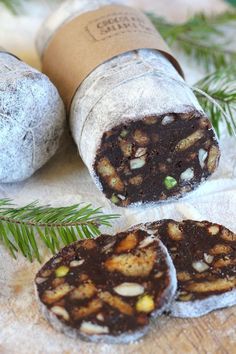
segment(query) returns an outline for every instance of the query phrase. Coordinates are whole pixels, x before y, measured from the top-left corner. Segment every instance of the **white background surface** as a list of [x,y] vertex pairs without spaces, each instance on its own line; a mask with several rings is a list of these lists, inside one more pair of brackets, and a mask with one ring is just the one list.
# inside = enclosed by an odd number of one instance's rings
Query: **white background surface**
[[[219,169],[211,179],[190,195],[176,202],[161,205],[154,208],[138,209],[122,209],[111,206],[96,188],[91,180],[87,171],[79,157],[71,137],[67,133],[58,154],[44,167],[28,180],[16,185],[0,185],[0,198],[7,197],[11,198],[20,205],[37,200],[44,204],[66,205],[83,201],[91,203],[95,206],[102,206],[106,212],[119,212],[121,216],[120,220],[115,223],[112,231],[116,232],[136,223],[165,218],[184,219],[182,218],[205,219],[220,223],[236,231],[236,140],[223,133],[220,142],[222,153]],[[111,347],[107,345],[96,346],[70,340],[52,330],[40,315],[34,298],[32,282],[35,272],[39,267],[38,263],[29,264],[21,257],[15,262],[0,245],[0,353],[93,353],[105,353],[111,351]],[[0,7],[0,45],[22,58],[32,65],[39,67],[39,61],[34,46],[36,32],[44,17],[49,13],[50,9],[46,1],[39,1],[34,5],[27,7],[27,15],[15,18]],[[226,6],[223,2],[216,0],[163,0],[141,1],[129,0],[127,4],[132,4],[148,10],[154,10],[157,14],[165,16],[172,20],[181,21],[185,19],[195,11],[203,10],[208,13],[225,10]],[[202,70],[196,68],[190,60],[179,55],[180,61],[185,69],[188,82],[193,84],[202,74]],[[145,353],[145,341],[152,339],[153,333],[140,344],[131,346],[127,349],[121,346],[112,347],[112,353]]]

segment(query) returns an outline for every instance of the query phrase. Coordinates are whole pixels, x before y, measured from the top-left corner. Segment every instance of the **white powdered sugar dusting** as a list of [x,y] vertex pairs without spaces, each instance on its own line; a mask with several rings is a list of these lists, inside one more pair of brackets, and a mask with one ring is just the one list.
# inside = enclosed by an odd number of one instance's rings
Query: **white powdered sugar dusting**
[[0,160],[0,183],[7,183],[25,180],[46,163],[55,153],[59,145],[59,142],[65,126],[65,110],[61,99],[56,89],[46,76],[9,54],[0,51]]

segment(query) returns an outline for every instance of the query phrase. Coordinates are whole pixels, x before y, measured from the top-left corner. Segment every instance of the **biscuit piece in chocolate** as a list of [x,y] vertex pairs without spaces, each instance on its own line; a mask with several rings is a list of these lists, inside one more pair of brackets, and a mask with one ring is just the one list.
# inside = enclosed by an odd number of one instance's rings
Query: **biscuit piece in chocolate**
[[42,306],[43,313],[52,325],[57,329],[72,337],[95,342],[103,341],[109,343],[128,343],[136,340],[143,336],[148,330],[151,318],[155,318],[167,309],[175,294],[177,283],[175,269],[165,247],[157,237],[150,235],[145,231],[136,229],[131,232],[123,232],[115,236],[103,235],[95,240],[86,240],[77,242],[65,248],[48,262],[43,267],[38,273],[35,280],[39,299]]
[[211,223],[207,221],[202,222],[187,220],[181,222],[177,222],[173,220],[165,220],[160,222],[146,225],[150,230],[155,229],[155,233],[167,248],[172,258],[177,273],[178,287],[177,296],[170,309],[171,316],[179,317],[198,317],[216,309],[232,306],[236,304],[236,234],[221,225]]
[[123,206],[161,201],[172,198],[177,198],[194,189],[214,172],[217,166],[220,153],[216,139],[209,120],[196,111],[183,114],[168,114],[161,116],[147,117],[141,120],[128,122],[125,126],[121,125],[103,134],[101,145],[96,158],[95,169],[105,194],[115,205]]

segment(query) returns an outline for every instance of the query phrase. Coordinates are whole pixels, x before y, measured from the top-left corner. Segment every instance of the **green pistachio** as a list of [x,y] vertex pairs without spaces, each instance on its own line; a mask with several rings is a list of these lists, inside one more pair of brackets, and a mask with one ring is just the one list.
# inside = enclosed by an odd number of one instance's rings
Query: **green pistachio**
[[113,194],[110,200],[111,200],[112,203],[117,204],[120,202],[119,198],[114,194]]
[[177,183],[176,179],[170,176],[167,176],[164,180],[164,182],[166,189],[170,190],[170,189],[174,188],[177,184]]
[[125,129],[123,129],[120,134],[120,137],[125,138],[129,133],[129,131]]

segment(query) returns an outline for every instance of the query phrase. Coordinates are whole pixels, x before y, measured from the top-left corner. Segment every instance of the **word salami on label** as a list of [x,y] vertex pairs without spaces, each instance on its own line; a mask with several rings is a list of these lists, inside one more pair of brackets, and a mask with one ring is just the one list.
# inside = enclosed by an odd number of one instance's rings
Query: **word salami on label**
[[174,66],[179,73],[183,76],[182,69],[176,60],[172,55],[168,47],[149,19],[141,11],[124,6],[111,5],[113,6],[105,6],[95,11],[91,11],[81,15],[61,27],[53,37],[49,43],[43,57],[43,72],[49,76],[52,81],[57,87],[68,109],[69,109],[73,97],[76,91],[85,78],[98,66],[118,55],[131,51],[145,48],[150,49],[156,49],[163,53]]

